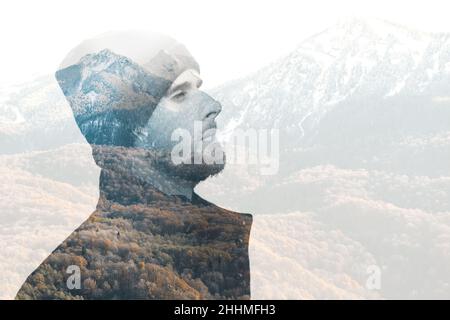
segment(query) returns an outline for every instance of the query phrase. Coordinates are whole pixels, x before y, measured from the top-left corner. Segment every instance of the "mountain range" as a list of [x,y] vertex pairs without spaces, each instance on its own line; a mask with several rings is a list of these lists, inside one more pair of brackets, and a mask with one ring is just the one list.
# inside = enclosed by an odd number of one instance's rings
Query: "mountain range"
[[[279,129],[279,171],[273,175],[261,175],[257,165],[228,164],[220,176],[209,179],[196,188],[201,196],[225,208],[254,214],[250,246],[252,298],[332,298],[450,298],[450,103],[450,34],[421,32],[381,20],[345,19],[301,42],[293,52],[244,77],[231,81],[209,91],[223,106],[221,115],[217,118],[220,138],[225,142],[239,129]],[[30,208],[41,208],[45,198],[72,212],[81,208],[72,204],[73,188],[84,188],[78,199],[95,199],[95,167],[65,99],[53,77],[46,77],[27,84],[3,101],[1,106],[0,136],[1,160],[5,167],[2,189],[7,191],[13,183],[17,201],[11,205],[11,196],[2,198],[3,211],[23,213],[2,221],[3,230],[9,230],[7,243],[30,248],[27,238]],[[1,296],[8,297],[23,275],[14,275],[14,266],[24,261],[30,265],[43,257],[13,254],[3,250],[0,255],[11,258],[9,277],[16,282],[0,281],[8,288],[0,287]],[[52,228],[52,244],[63,240],[72,224],[91,213],[88,205],[78,219],[67,219]],[[29,199],[26,195],[28,186],[52,182],[58,186]],[[381,271],[381,287],[374,289],[368,288],[369,271],[374,265]],[[52,208],[38,211],[36,225],[45,225]],[[41,238],[33,236],[34,242],[51,249],[43,233]],[[74,175],[70,168],[78,163],[80,176]],[[24,179],[20,182],[12,176],[14,172]]]
[[[359,297],[410,298],[448,298],[450,294],[450,249],[450,166],[450,35],[421,32],[381,20],[346,19],[303,41],[293,52],[250,75],[224,84],[210,92],[223,104],[223,112],[217,119],[224,143],[238,130],[279,129],[279,172],[274,175],[262,175],[260,165],[229,164],[221,176],[207,181],[198,187],[201,194],[216,203],[234,210],[253,213],[256,217],[252,236],[255,246],[251,261],[260,261],[252,270],[260,270],[258,279],[254,278],[253,297],[275,298],[283,291],[290,298],[351,297],[352,293]],[[372,264],[381,271],[381,289],[368,291],[366,284]],[[333,287],[312,293],[318,278]],[[268,253],[279,264],[266,264]],[[302,274],[295,290],[291,280]],[[278,283],[280,290],[276,291],[272,283]],[[333,289],[341,292],[332,295]]]

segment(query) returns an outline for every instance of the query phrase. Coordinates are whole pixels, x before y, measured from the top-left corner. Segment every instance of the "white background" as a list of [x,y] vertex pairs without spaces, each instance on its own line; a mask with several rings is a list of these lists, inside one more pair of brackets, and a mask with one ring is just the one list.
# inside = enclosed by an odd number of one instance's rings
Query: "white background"
[[200,63],[205,88],[212,87],[231,79],[245,75],[295,48],[303,39],[333,24],[336,19],[345,16],[364,16],[377,17],[424,30],[450,31],[450,21],[445,1],[319,1],[232,1],[167,1],[129,1],[96,1],[88,0],[66,1],[47,0],[33,1],[1,1],[0,8],[0,29],[1,37],[0,86],[29,81],[38,75],[51,74],[70,49],[82,40],[110,30],[125,29],[147,29],[168,34],[185,44]]

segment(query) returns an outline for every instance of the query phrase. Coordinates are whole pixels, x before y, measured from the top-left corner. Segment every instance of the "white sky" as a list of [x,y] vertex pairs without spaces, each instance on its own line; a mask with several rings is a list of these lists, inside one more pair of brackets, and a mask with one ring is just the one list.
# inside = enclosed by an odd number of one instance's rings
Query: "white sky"
[[212,87],[231,79],[243,76],[292,50],[305,38],[333,24],[336,19],[345,16],[368,16],[381,18],[423,30],[434,31],[450,31],[450,20],[448,16],[450,4],[445,1],[395,1],[391,0],[365,1],[326,1],[322,0],[306,1],[262,1],[238,0],[216,1],[212,0],[152,1],[77,0],[72,1],[42,0],[36,1],[9,0],[0,2],[0,34],[1,38],[0,87],[27,81],[39,75],[52,74],[70,49],[85,39],[110,30],[127,29],[146,29],[165,33],[185,44],[200,64],[205,88]]

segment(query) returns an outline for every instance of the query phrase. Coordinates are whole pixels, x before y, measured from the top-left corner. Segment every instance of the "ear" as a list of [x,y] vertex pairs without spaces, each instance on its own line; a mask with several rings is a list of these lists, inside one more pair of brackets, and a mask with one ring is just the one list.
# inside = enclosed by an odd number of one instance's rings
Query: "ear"
[[63,92],[66,97],[71,95],[76,92],[81,80],[81,69],[80,65],[76,64],[63,69],[57,71],[55,74],[57,81]]

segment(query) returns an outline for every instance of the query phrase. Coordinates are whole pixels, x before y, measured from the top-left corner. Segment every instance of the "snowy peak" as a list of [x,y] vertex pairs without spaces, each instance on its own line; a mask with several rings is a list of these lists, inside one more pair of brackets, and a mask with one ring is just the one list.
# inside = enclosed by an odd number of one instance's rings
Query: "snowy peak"
[[346,19],[340,21],[331,27],[305,40],[291,53],[248,77],[220,87],[217,91],[216,97],[225,104],[221,121],[229,132],[239,127],[282,128],[286,131],[291,131],[293,136],[304,137],[318,128],[320,121],[328,114],[337,108],[359,101],[375,101],[401,97],[422,96],[448,96],[448,84],[450,80],[450,35],[420,32],[377,19]]
[[64,93],[70,102],[75,114],[83,114],[97,112],[112,109],[124,109],[137,108],[142,105],[157,100],[163,93],[168,85],[166,81],[149,73],[140,66],[126,57],[114,53],[107,49],[94,54],[89,54],[80,59],[79,63],[58,71],[56,77]]
[[335,25],[314,36],[309,38],[301,43],[294,54],[306,54],[310,51],[323,55],[329,56],[329,60],[342,58],[342,56],[350,54],[354,56],[368,55],[374,58],[382,59],[386,55],[395,51],[399,54],[405,54],[423,55],[425,51],[432,41],[440,39],[441,35],[421,32],[388,22],[383,20],[373,19],[355,19],[340,19]]
[[96,53],[86,55],[81,58],[78,64],[87,67],[91,67],[93,71],[101,70],[106,68],[116,61],[120,61],[123,63],[132,63],[126,57],[118,55],[114,53],[108,49],[104,49]]
[[108,50],[103,50],[95,54],[89,54],[83,57],[79,63],[58,71],[56,77],[74,113],[76,122],[89,143],[94,144],[126,146],[131,145],[134,138],[132,133],[135,128],[143,125],[153,111],[157,103],[166,91],[169,85],[168,81],[151,74],[142,67],[124,56],[118,55]]

